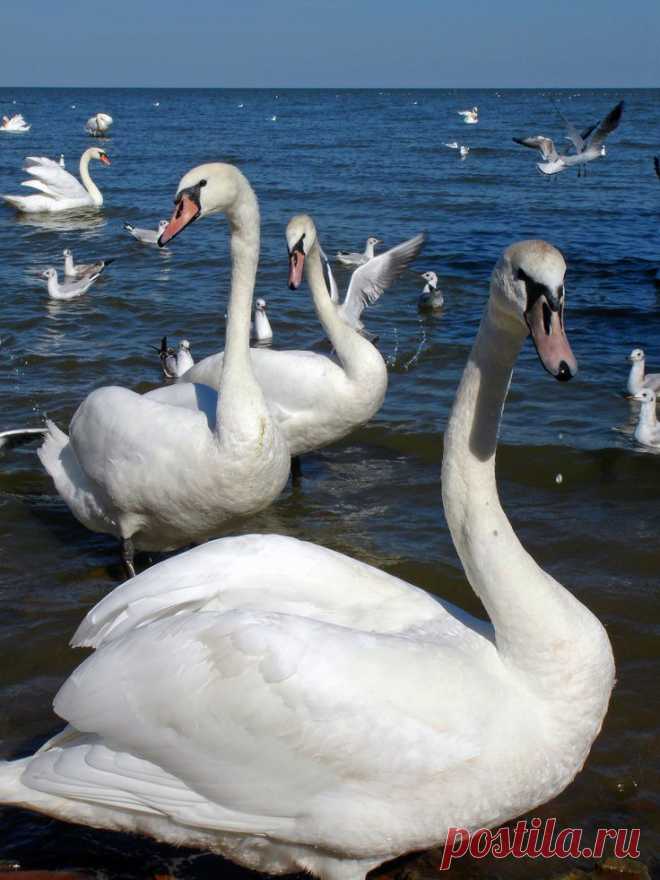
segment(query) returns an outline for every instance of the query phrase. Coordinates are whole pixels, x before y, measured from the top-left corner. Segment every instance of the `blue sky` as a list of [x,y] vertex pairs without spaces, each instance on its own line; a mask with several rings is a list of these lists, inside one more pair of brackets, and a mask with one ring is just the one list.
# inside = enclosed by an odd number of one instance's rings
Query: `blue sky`
[[142,0],[103,0],[93,3],[76,0],[6,0],[1,15],[0,86],[142,86],[417,87],[660,86],[660,0],[385,0]]

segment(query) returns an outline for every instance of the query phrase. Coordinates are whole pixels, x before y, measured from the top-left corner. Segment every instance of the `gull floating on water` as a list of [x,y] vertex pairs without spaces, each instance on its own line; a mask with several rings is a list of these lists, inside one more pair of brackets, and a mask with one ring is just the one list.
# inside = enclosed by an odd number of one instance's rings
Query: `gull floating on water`
[[650,388],[644,388],[633,395],[633,399],[641,403],[639,420],[634,432],[635,440],[639,443],[646,446],[660,449],[660,426],[657,421],[656,410],[656,392]]
[[478,107],[474,106],[471,110],[456,111],[463,117],[463,121],[467,124],[474,124],[478,123]]
[[272,342],[273,336],[273,332],[267,314],[267,306],[266,301],[262,298],[255,299],[254,317],[254,321],[251,325],[251,329],[250,338],[258,342],[265,343]]
[[632,350],[628,357],[631,367],[627,384],[627,390],[630,395],[634,395],[645,388],[649,388],[655,391],[660,391],[660,374],[645,374],[645,353],[640,347]]
[[438,279],[436,273],[432,271],[427,271],[420,276],[426,281],[423,291],[418,300],[418,307],[420,311],[434,311],[442,308],[444,301],[443,293],[438,289]]
[[555,152],[537,164],[537,168],[546,175],[554,175],[576,165],[580,174],[580,167],[591,161],[606,155],[605,138],[618,127],[622,116],[624,101],[620,101],[596,127],[588,130],[587,138],[583,137],[567,119],[561,114],[567,126],[568,138],[575,146],[576,154],[566,155],[560,155]]
[[75,299],[86,293],[87,291],[98,278],[100,273],[86,276],[78,281],[59,283],[57,271],[53,268],[49,268],[41,274],[47,281],[48,294],[51,299],[66,301]]
[[160,220],[156,231],[142,228],[137,228],[128,223],[124,223],[124,228],[138,241],[143,244],[150,244],[157,245],[159,237],[167,226],[169,221],[167,220]]
[[194,360],[191,353],[191,347],[189,342],[186,338],[180,341],[176,351],[167,345],[167,338],[166,336],[161,339],[160,348],[153,348],[158,352],[163,372],[167,378],[179,378],[189,369],[194,365]]
[[108,265],[115,261],[112,259],[102,260],[89,264],[74,264],[73,255],[71,250],[67,248],[63,250],[64,262],[64,274],[67,279],[76,279],[81,280],[91,275],[100,275]]
[[381,243],[381,239],[371,236],[367,239],[364,253],[351,252],[349,253],[341,251],[337,253],[337,259],[342,265],[350,267],[353,266],[360,266],[374,258],[374,249],[376,245]]

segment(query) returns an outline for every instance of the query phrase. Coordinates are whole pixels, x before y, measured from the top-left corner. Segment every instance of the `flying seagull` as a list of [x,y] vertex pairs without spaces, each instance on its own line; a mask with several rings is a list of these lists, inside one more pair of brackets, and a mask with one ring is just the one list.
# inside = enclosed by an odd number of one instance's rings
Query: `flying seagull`
[[576,154],[566,155],[557,155],[537,164],[538,169],[543,173],[549,175],[555,174],[574,166],[581,166],[606,154],[604,142],[607,136],[617,128],[621,120],[624,104],[624,100],[617,104],[585,139],[570,122],[563,117],[567,125],[568,137],[576,147]]

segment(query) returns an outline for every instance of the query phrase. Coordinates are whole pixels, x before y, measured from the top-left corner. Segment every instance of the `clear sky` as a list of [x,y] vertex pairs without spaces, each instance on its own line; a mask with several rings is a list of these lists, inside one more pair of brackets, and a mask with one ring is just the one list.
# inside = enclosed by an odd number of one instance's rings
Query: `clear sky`
[[112,0],[5,0],[0,15],[0,86],[140,86],[419,87],[660,86],[660,0],[386,0]]

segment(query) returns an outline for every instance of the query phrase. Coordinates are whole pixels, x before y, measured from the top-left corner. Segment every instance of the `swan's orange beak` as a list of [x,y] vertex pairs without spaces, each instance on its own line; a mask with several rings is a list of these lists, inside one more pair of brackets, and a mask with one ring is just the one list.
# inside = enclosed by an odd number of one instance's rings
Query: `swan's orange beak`
[[102,153],[99,158],[102,163],[107,166],[111,165],[111,161],[107,154],[103,153]]
[[560,381],[566,381],[575,376],[578,370],[577,362],[566,336],[563,324],[563,310],[552,310],[545,296],[539,296],[531,307],[525,314],[526,321],[539,357],[544,368],[552,375]]
[[175,210],[168,224],[158,239],[158,244],[161,248],[177,235],[187,226],[196,220],[201,211],[200,205],[186,193],[182,193],[176,204]]
[[288,285],[290,290],[297,290],[302,281],[305,257],[304,252],[300,249],[296,248],[289,253],[289,270]]

